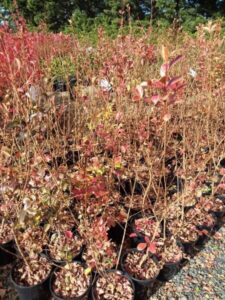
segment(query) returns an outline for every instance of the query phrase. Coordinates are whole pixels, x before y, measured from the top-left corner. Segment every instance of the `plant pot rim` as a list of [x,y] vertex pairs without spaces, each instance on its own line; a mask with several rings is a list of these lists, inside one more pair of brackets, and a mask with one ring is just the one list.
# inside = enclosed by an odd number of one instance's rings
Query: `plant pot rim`
[[181,262],[183,258],[180,259],[175,262],[165,262],[163,266],[174,266],[180,264],[180,262]]
[[214,195],[215,199],[219,199],[220,200],[225,204],[225,195],[221,194],[222,193],[218,193]]
[[[133,281],[131,277],[128,273],[123,271],[124,270],[112,269],[108,269],[103,272],[103,273],[107,274],[108,273],[117,273],[122,276],[125,277],[126,277],[131,284],[133,291],[133,295],[132,300],[136,299],[135,298],[135,286]],[[98,273],[95,278],[94,281],[94,283],[92,287],[91,293],[92,299],[96,299],[96,297],[94,295],[94,291],[96,291],[96,287],[97,279],[98,281],[99,277],[103,277],[102,275]]]
[[[60,267],[58,267],[52,272],[51,272],[50,276],[49,285],[49,289],[51,293],[51,295],[55,298],[53,299],[68,300],[78,300],[83,298],[89,291],[92,286],[93,280],[92,281],[92,277],[90,274],[90,279],[89,284],[86,291],[81,295],[73,297],[62,298],[62,297],[56,294],[52,287],[52,285],[54,278],[56,272],[60,270]],[[85,263],[84,263],[80,261],[76,260],[67,264],[73,264],[75,263],[80,265],[85,268],[86,267]]]
[[31,285],[27,286],[18,284],[14,279],[13,274],[19,262],[17,261],[13,266],[10,273],[10,281],[12,282],[13,286],[17,288],[22,290],[26,290],[31,288],[38,287],[42,285],[47,281],[50,279],[53,269],[52,268],[46,278],[39,283],[35,284],[36,285]]

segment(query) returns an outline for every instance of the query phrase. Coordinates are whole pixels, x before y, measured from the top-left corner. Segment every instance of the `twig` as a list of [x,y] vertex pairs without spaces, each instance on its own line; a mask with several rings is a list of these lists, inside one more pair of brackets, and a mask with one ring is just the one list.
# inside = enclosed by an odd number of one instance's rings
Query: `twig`
[[21,256],[28,268],[31,273],[33,272],[31,267],[24,255],[19,244],[16,236],[15,233],[14,229],[12,228],[13,235],[15,240],[15,242],[20,254],[21,254]]

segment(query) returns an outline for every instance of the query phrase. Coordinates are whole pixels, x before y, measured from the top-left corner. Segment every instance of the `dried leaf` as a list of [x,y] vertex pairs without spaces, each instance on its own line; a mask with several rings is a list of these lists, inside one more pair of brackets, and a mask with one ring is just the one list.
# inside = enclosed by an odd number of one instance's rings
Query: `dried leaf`
[[167,47],[163,45],[162,44],[161,54],[164,62],[167,62],[169,57],[169,51]]
[[171,119],[171,114],[170,113],[166,113],[163,117],[163,119],[166,123],[167,122]]

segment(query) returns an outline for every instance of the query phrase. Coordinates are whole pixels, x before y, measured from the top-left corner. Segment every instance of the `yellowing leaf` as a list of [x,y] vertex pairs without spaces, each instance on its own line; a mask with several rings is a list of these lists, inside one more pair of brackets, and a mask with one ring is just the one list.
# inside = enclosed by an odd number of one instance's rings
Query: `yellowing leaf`
[[92,271],[93,270],[89,267],[84,270],[85,275],[89,275]]

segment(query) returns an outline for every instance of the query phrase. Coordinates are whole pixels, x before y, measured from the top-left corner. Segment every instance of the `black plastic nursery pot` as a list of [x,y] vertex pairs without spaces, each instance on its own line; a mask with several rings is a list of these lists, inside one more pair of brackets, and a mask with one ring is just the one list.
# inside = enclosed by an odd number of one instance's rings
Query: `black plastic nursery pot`
[[206,231],[210,232],[214,229],[216,225],[218,220],[217,219],[216,215],[213,213],[208,214],[211,216],[212,216],[213,220],[214,218],[214,223],[209,225],[197,225],[196,228],[200,230],[208,230]]
[[159,274],[157,278],[158,280],[164,282],[169,280],[173,278],[173,276],[177,274],[180,268],[180,262],[182,261],[177,261],[179,262],[169,263],[165,263]]
[[225,202],[224,205],[224,209],[223,210],[219,210],[211,209],[210,212],[211,213],[215,215],[218,220],[219,221],[222,217],[223,219],[223,217],[225,214]]
[[[137,289],[139,289],[141,285],[141,287],[152,287],[154,284],[160,272],[160,269],[157,275],[153,278],[145,279],[140,279],[136,278],[125,269],[124,265],[124,261],[126,257],[127,254],[131,252],[142,252],[144,251],[140,251],[135,248],[131,248],[133,249],[128,249],[123,255],[121,259],[121,263],[120,263],[122,271],[127,274],[134,283]],[[157,264],[158,261],[154,255],[152,258]]]
[[16,251],[14,245],[14,241],[12,240],[8,242],[3,244],[0,244],[0,266],[4,266],[11,263],[15,261],[16,257]]
[[123,237],[124,233],[124,229],[125,225],[121,224],[116,224],[115,226],[110,228],[108,232],[109,239],[116,243],[116,244],[121,245],[121,244]]
[[20,300],[47,300],[51,298],[51,294],[49,288],[49,284],[51,273],[50,271],[50,273],[46,279],[40,283],[36,285],[30,286],[25,286],[17,284],[14,279],[14,274],[16,265],[15,264],[11,271],[10,277],[12,284],[14,288],[18,294]]
[[[105,272],[105,276],[107,276],[107,273],[118,272],[116,273],[122,274],[120,275],[128,279],[131,284],[133,291],[133,296],[132,300],[136,299],[135,298],[135,287],[134,283],[128,274],[125,272],[120,271],[115,269],[110,269],[112,270],[106,270]],[[94,300],[98,300],[100,299],[97,294],[96,287],[96,285],[98,278],[101,276],[97,274],[94,280],[94,283],[91,290],[91,299]]]
[[220,161],[220,166],[223,168],[225,168],[225,158],[222,158]]
[[196,248],[196,244],[198,240],[198,239],[195,241],[193,241],[185,242],[179,239],[178,240],[180,244],[181,244],[183,248],[183,252],[187,254],[192,255],[194,252]]
[[62,92],[69,91],[71,92],[73,88],[77,83],[77,80],[75,76],[70,75],[69,77],[68,75],[68,80],[64,80],[60,78],[58,78],[54,79],[53,84],[53,91],[56,92]]
[[[60,269],[61,268],[56,268],[52,273],[50,277],[49,284],[49,289],[52,296],[55,300],[88,300],[89,298],[90,291],[92,287],[93,279],[91,275],[89,286],[85,292],[81,295],[76,297],[68,298],[63,298],[58,295],[54,292],[53,288],[52,288],[54,280],[55,280],[55,272],[59,271]],[[81,262],[76,260],[75,262],[81,265],[85,265]]]
[[225,206],[225,193],[224,195],[222,194],[215,194],[215,197],[220,200],[223,201],[223,202]]
[[223,204],[223,209],[220,211],[218,211],[212,208],[210,212],[214,214],[218,219],[222,218],[225,214],[225,195],[217,194],[215,195],[215,199],[216,199],[220,200]]
[[[167,281],[173,278],[173,276],[177,274],[180,269],[181,263],[183,259],[183,254],[182,256],[180,259],[179,259],[173,262],[165,262],[162,269],[161,269],[158,277],[156,278],[159,280],[163,282]],[[184,251],[184,249],[182,245],[178,240],[177,242],[176,242],[179,247],[182,251],[182,254]]]
[[53,83],[53,91],[56,92],[63,92],[67,91],[67,85],[65,80],[59,79],[55,79]]

